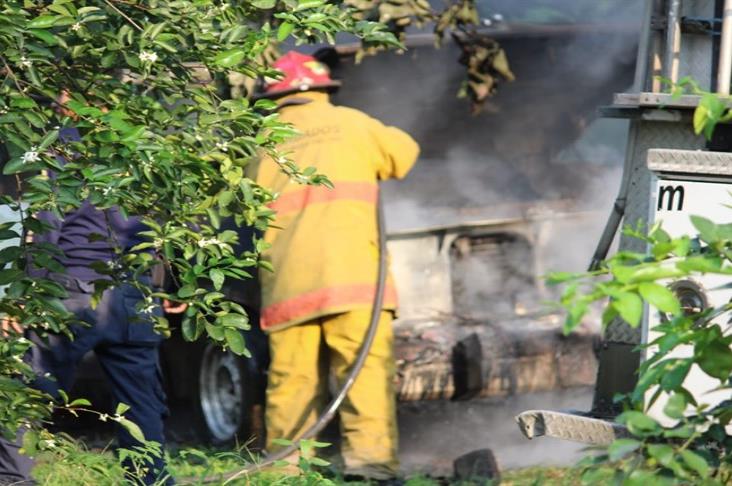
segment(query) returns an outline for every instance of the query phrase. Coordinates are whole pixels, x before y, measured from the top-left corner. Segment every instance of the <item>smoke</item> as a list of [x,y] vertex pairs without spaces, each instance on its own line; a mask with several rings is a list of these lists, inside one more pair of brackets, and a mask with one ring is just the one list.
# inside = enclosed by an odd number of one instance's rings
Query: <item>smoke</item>
[[[335,102],[359,108],[386,123],[404,128],[416,138],[422,149],[420,160],[405,180],[383,183],[388,232],[473,222],[518,218],[535,222],[535,276],[553,270],[582,271],[588,264],[618,191],[628,127],[626,121],[598,119],[597,107],[612,103],[612,94],[625,91],[632,84],[642,3],[635,0],[530,0],[490,0],[491,13],[502,13],[509,27],[532,21],[532,34],[507,35],[500,39],[518,79],[501,87],[482,115],[471,117],[467,101],[456,98],[464,73],[454,46],[437,51],[427,47],[414,47],[405,55],[383,55],[366,59],[360,67],[345,61],[336,72],[345,84]],[[400,407],[403,465],[412,470],[431,463],[432,472],[448,472],[455,456],[477,448],[493,447],[502,467],[529,466],[548,460],[565,463],[575,461],[581,447],[546,438],[529,443],[520,436],[511,417],[528,408],[589,409],[590,393],[573,397],[570,391],[467,403],[443,402]],[[455,244],[451,257],[454,312],[469,318],[490,316],[493,323],[513,325],[496,314],[515,311],[517,301],[535,295],[536,287],[520,270],[531,265],[532,254],[515,241],[474,240]],[[540,25],[599,24],[596,28],[541,29]]]
[[[464,223],[530,217],[551,219],[562,213],[596,213],[585,218],[558,221],[542,229],[538,271],[561,270],[576,271],[586,268],[618,190],[627,132],[626,121],[598,119],[597,107],[611,103],[613,93],[625,91],[632,82],[642,2],[627,0],[587,1],[553,0],[522,2],[502,0],[490,2],[491,13],[502,13],[508,25],[518,29],[524,21],[554,26],[552,33],[509,36],[500,38],[518,80],[501,86],[484,113],[476,117],[469,114],[468,101],[455,98],[465,71],[456,61],[460,53],[452,45],[437,51],[430,47],[413,47],[405,55],[389,54],[370,57],[358,66],[345,61],[335,72],[345,83],[335,102],[359,108],[387,123],[403,128],[415,137],[422,149],[420,160],[404,181],[386,181],[383,186],[388,232]],[[579,27],[557,33],[556,24],[568,25],[574,21]],[[599,20],[599,28],[580,28]]]
[[467,401],[438,401],[426,403],[406,403],[399,406],[400,460],[404,471],[410,474],[419,473],[441,476],[452,476],[452,461],[459,456],[477,449],[490,448],[495,454],[500,470],[542,465],[564,466],[574,464],[585,455],[585,445],[544,437],[529,441],[521,435],[513,417],[522,411],[534,409],[590,409],[592,391],[585,388],[574,388],[555,393],[536,393],[496,399],[486,399]]

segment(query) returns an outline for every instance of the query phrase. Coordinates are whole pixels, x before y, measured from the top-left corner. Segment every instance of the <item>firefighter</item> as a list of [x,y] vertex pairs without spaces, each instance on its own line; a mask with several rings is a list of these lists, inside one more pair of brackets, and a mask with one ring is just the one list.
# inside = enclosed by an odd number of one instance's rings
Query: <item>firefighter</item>
[[[157,352],[163,337],[153,329],[152,316],[162,312],[179,313],[185,311],[185,305],[166,301],[161,304],[152,300],[144,303],[142,293],[129,282],[105,289],[97,306],[92,305],[91,299],[96,280],[108,280],[109,276],[97,273],[93,268],[95,263],[103,263],[113,268],[117,263],[117,252],[126,252],[144,240],[137,233],[150,229],[137,217],[124,217],[116,207],[100,211],[86,200],[79,208],[65,215],[62,220],[47,212],[40,213],[39,218],[48,224],[51,230],[34,236],[34,243],[49,243],[60,249],[63,256],[55,257],[66,269],[65,274],[35,269],[33,275],[51,279],[65,288],[68,295],[63,302],[66,309],[86,325],[76,324],[71,327],[72,339],[65,335],[49,333],[45,338],[33,334],[29,336],[34,345],[28,358],[37,377],[31,385],[57,399],[61,390],[70,391],[76,368],[86,353],[93,350],[110,382],[114,401],[131,406],[124,416],[140,427],[146,440],[164,444],[163,423],[167,411]],[[31,477],[32,459],[20,453],[22,431],[15,443],[0,438],[0,484],[35,484]],[[173,484],[172,479],[167,474],[162,456],[150,457],[150,463],[142,466],[145,470],[140,478],[132,478],[135,483],[152,484],[164,479],[165,484]],[[130,449],[140,445],[124,428],[118,427],[118,442],[120,447]],[[79,140],[78,131],[72,127],[61,130],[60,139],[67,141]],[[134,476],[139,473],[135,465],[124,463]],[[152,284],[150,276],[137,278],[144,285]],[[4,323],[6,327],[19,328],[11,323]]]
[[[276,226],[267,230],[264,237],[271,246],[264,255],[275,269],[274,273],[262,272],[262,328],[269,334],[271,358],[267,391],[266,425],[269,451],[275,438],[293,439],[314,423],[328,396],[329,372],[341,384],[361,346],[369,321],[374,296],[379,254],[376,212],[379,180],[405,177],[418,158],[419,148],[415,141],[400,129],[388,127],[358,110],[331,105],[328,94],[340,85],[330,77],[327,67],[312,57],[291,50],[273,64],[283,75],[281,79],[266,81],[263,96],[277,101],[280,120],[292,124],[301,134],[281,145],[280,150],[300,166],[312,166],[331,180],[333,188],[297,184],[281,171],[278,162],[266,157],[257,167],[257,183],[280,194],[270,207],[277,213]],[[374,344],[362,370],[340,410],[343,455],[346,475],[380,480],[393,478],[398,470],[392,320],[398,302],[391,278],[387,280],[384,304]]]

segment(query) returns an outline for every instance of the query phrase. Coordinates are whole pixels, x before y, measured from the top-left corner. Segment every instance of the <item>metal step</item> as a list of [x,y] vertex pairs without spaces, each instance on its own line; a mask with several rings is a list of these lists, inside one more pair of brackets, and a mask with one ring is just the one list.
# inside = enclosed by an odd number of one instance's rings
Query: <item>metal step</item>
[[[613,105],[617,107],[650,108],[679,109],[687,109],[692,110],[696,108],[701,100],[701,96],[688,94],[680,95],[676,95],[669,93],[642,92],[640,93],[614,93]],[[732,104],[732,100],[722,100],[729,106]]]
[[648,154],[647,163],[650,170],[655,172],[682,173],[702,175],[715,175],[728,176],[732,175],[732,153],[694,150],[666,149],[649,149]]
[[528,410],[515,417],[521,431],[529,440],[536,437],[545,436],[589,444],[606,446],[612,443],[615,439],[630,435],[625,427],[616,423],[587,416],[577,412],[562,412],[546,410]]

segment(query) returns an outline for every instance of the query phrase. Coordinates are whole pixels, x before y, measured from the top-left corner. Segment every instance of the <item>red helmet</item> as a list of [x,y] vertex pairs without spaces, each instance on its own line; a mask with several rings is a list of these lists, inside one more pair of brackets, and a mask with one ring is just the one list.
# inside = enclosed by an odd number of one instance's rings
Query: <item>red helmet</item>
[[317,89],[334,89],[340,87],[341,83],[331,79],[328,67],[313,57],[294,51],[290,51],[275,61],[273,67],[283,73],[283,77],[279,79],[266,79],[262,97],[274,98],[292,93]]

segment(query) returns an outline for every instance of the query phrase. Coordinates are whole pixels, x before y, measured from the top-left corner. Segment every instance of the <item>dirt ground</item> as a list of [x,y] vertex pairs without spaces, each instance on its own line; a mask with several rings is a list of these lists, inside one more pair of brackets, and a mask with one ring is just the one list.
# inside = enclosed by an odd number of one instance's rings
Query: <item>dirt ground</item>
[[523,411],[537,408],[560,410],[589,410],[592,399],[592,388],[574,388],[554,392],[529,394],[499,399],[484,399],[461,402],[441,401],[401,404],[399,408],[400,454],[403,469],[406,474],[422,473],[432,476],[450,476],[452,472],[452,462],[456,457],[477,449],[490,448],[494,453],[501,470],[514,469],[536,466],[570,466],[583,457],[584,445],[555,439],[541,438],[529,441],[520,432],[513,417]]

